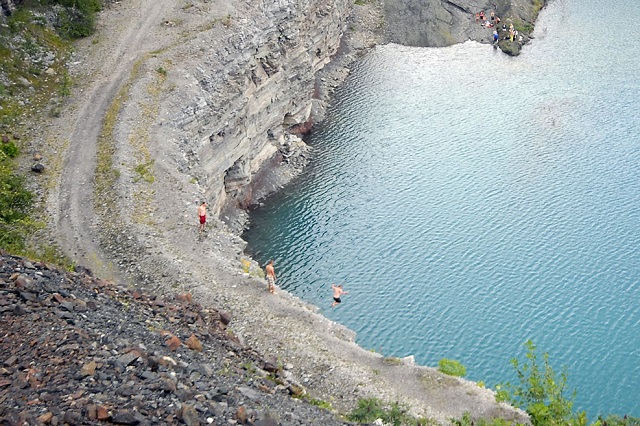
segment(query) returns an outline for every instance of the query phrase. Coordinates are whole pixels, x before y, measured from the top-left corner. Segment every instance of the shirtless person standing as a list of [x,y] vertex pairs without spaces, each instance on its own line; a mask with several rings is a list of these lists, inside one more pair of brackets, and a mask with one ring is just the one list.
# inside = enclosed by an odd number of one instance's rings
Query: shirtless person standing
[[201,205],[198,208],[197,213],[198,211],[199,221],[199,234],[200,234],[205,230],[206,222],[206,209],[207,205],[205,201],[202,201]]
[[344,291],[342,285],[338,285],[332,284],[334,302],[332,303],[332,307],[334,307],[342,302],[340,296],[344,294],[348,294],[349,292],[348,291]]
[[276,276],[273,264],[274,264],[274,260],[270,260],[266,266],[265,269],[268,286],[268,289],[270,293],[275,294],[275,284]]

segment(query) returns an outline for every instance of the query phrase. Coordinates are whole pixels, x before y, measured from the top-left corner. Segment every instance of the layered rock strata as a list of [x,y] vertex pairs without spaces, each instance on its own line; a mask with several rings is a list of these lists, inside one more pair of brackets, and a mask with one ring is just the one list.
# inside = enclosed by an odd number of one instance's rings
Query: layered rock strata
[[[253,198],[250,191],[252,178],[266,160],[280,152],[284,158],[291,154],[290,147],[296,144],[299,135],[311,129],[317,71],[325,66],[337,52],[345,29],[350,4],[347,0],[315,1],[258,1],[250,20],[232,13],[225,17],[211,31],[203,31],[197,38],[171,52],[182,56],[178,67],[169,70],[169,84],[175,85],[175,95],[163,102],[160,109],[164,122],[156,137],[170,140],[183,156],[175,159],[178,170],[191,175],[206,189],[205,195],[214,211],[218,213],[229,199],[245,208]],[[209,38],[218,39],[222,32],[224,43],[209,43]]]

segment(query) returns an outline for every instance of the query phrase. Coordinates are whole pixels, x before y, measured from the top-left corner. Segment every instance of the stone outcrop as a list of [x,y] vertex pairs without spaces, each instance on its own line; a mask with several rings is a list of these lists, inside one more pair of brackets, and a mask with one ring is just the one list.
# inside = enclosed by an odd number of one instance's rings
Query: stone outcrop
[[[177,97],[167,98],[159,110],[167,117],[157,137],[171,140],[183,157],[175,160],[178,169],[195,177],[206,190],[206,197],[215,211],[219,212],[228,201],[245,206],[251,197],[250,190],[253,175],[267,159],[271,158],[288,143],[289,137],[309,130],[313,111],[316,73],[325,66],[338,51],[350,11],[351,2],[346,0],[314,1],[297,1],[282,0],[274,2],[261,2],[250,22],[232,12],[210,31],[202,32],[197,38],[177,49],[184,58],[176,75],[169,70],[170,84],[175,85]],[[207,39],[219,37],[222,31],[228,43],[218,48],[199,48],[208,45]]]
[[3,14],[8,15],[9,15],[14,11],[16,7],[16,3],[12,0],[0,0],[0,8]]
[[[501,41],[499,46],[506,54],[518,55],[521,47],[529,41],[535,19],[545,2],[541,0],[498,0],[494,1],[448,0],[385,0],[386,30],[390,41],[399,44],[423,47],[441,47],[472,40],[487,43],[491,42],[493,29],[484,28],[475,19],[475,14],[483,11],[488,19],[491,10],[501,19],[501,24],[514,24],[523,38],[513,42]],[[501,33],[501,39],[507,34]]]

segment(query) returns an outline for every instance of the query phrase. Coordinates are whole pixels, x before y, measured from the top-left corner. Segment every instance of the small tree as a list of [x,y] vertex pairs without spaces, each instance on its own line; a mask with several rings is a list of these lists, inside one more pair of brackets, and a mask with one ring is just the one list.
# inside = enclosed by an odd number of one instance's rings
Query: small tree
[[359,399],[357,408],[353,410],[353,412],[347,416],[348,420],[360,423],[365,423],[372,422],[384,415],[384,410],[382,401],[376,398],[370,398],[366,399]]
[[583,413],[577,416],[573,412],[573,404],[576,393],[575,389],[568,397],[566,393],[567,374],[565,369],[557,375],[550,365],[548,353],[543,354],[542,363],[539,362],[536,352],[536,347],[530,340],[525,343],[527,360],[522,365],[516,358],[511,361],[520,382],[514,386],[509,383],[499,386],[497,398],[500,401],[506,401],[528,413],[534,426],[578,425],[585,423],[586,418]]

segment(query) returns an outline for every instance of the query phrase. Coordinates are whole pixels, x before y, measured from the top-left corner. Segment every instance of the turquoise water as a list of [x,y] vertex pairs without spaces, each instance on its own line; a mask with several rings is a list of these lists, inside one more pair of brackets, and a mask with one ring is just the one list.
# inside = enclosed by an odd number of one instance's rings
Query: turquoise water
[[[636,21],[640,7],[638,0],[603,4],[592,0],[554,1],[540,16],[535,39],[518,58],[511,58],[484,45],[469,43],[448,48],[426,49],[390,45],[377,48],[358,65],[338,95],[326,121],[310,137],[316,155],[308,173],[251,215],[252,229],[245,237],[259,262],[273,257],[282,287],[320,307],[325,315],[356,330],[358,344],[390,356],[414,355],[420,364],[435,366],[440,358],[459,359],[467,368],[469,378],[491,385],[513,379],[509,359],[524,356],[523,342],[530,338],[547,353],[557,371],[567,366],[570,386],[578,390],[576,407],[591,415],[614,413],[640,416],[640,35]],[[331,286],[335,281],[350,291],[341,306],[331,310]]]

